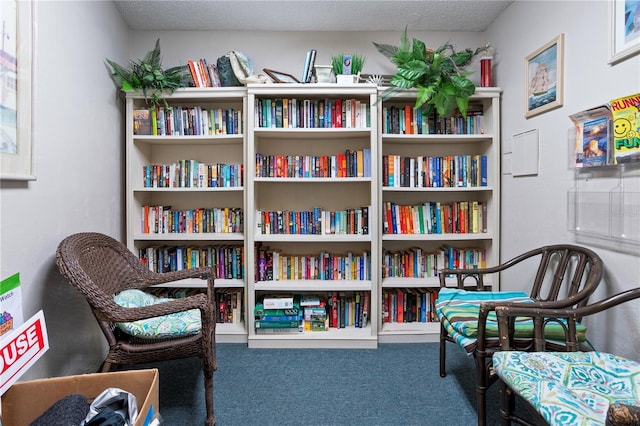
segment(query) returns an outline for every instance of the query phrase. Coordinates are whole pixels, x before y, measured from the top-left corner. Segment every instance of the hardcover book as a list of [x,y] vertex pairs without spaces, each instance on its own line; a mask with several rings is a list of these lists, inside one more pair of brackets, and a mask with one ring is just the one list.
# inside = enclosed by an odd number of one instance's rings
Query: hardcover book
[[147,109],[137,109],[133,111],[133,129],[135,135],[152,135],[152,126],[151,111]]
[[615,99],[610,102],[613,118],[613,161],[615,164],[626,163],[636,163],[640,162],[640,93],[629,96]]

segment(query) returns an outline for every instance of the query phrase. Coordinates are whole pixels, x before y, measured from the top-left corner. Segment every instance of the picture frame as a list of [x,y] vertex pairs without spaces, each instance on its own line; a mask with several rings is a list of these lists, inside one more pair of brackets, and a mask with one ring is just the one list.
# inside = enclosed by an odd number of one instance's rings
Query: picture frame
[[1,2],[2,12],[2,22],[5,34],[5,39],[2,48],[4,57],[15,59],[4,62],[2,73],[6,76],[1,87],[2,117],[0,121],[2,136],[0,143],[0,179],[25,181],[36,180],[35,171],[32,131],[32,109],[34,88],[32,78],[34,62],[34,6],[36,2],[28,2],[13,0]]
[[640,0],[611,0],[609,3],[609,64],[613,65],[640,52]]
[[525,58],[525,117],[529,118],[559,107],[563,106],[563,73],[564,51],[564,33],[562,33],[539,48]]
[[280,72],[282,71],[277,71],[272,69],[264,68],[263,71],[276,83],[300,83],[300,81],[294,76],[288,73]]

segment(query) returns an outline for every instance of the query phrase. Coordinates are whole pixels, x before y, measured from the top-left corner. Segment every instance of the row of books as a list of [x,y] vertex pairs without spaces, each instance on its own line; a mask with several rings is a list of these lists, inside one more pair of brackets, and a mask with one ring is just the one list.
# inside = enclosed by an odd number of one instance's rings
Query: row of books
[[435,251],[430,252],[418,247],[413,247],[406,250],[384,250],[382,258],[382,278],[400,277],[411,278],[417,278],[438,277],[439,270],[445,268],[482,268],[486,266],[486,251],[481,248],[465,248],[443,247]]
[[257,250],[255,276],[257,281],[308,280],[348,280],[365,281],[371,279],[371,254],[366,251],[360,254],[349,253],[345,254],[334,254],[324,251],[314,255],[294,255],[282,253],[278,250],[260,246]]
[[235,279],[244,279],[245,274],[244,259],[244,245],[183,246],[167,246],[161,245],[147,247],[138,249],[138,258],[152,271],[161,273],[192,269],[200,267],[211,267],[215,270],[216,278]]
[[154,109],[134,109],[133,114],[133,129],[135,135],[185,136],[242,134],[242,112],[233,108],[214,108],[208,109],[200,107],[177,106],[167,107],[160,106]]
[[222,85],[216,64],[209,63],[203,58],[196,60],[187,60],[187,62],[193,82],[194,87],[221,87]]
[[370,128],[370,105],[365,102],[355,99],[325,99],[265,98],[256,100],[255,107],[255,126],[261,128]]
[[[233,323],[238,324],[244,322],[243,301],[243,289],[239,288],[217,288],[215,293],[216,305],[216,323]],[[202,293],[207,290],[200,288],[181,288],[155,287],[149,290],[158,297],[171,298],[173,299],[187,297]]]
[[363,328],[367,326],[370,307],[370,292],[333,292],[325,296],[311,295],[265,295],[256,305],[254,309],[255,327],[256,333],[263,334],[269,333],[326,331],[332,328]]
[[337,211],[323,210],[319,207],[314,207],[313,210],[301,211],[280,210],[275,211],[256,210],[256,233],[264,235],[288,234],[299,235],[369,235],[369,206],[362,207]]
[[383,219],[383,234],[435,234],[454,233],[458,234],[473,233],[487,233],[487,206],[485,202],[479,201],[464,201],[445,203],[429,201],[415,205],[401,205],[387,200],[384,204]]
[[383,187],[411,187],[415,188],[438,187],[474,187],[487,186],[488,159],[486,155],[461,155],[437,156],[421,156],[413,157],[397,155],[384,155],[382,159],[383,163],[382,174]]
[[242,208],[233,207],[215,208],[198,208],[190,210],[173,210],[171,206],[153,205],[144,205],[141,211],[141,230],[142,234],[199,233],[242,233],[244,229],[244,218]]
[[256,152],[256,177],[315,178],[371,177],[371,151],[368,147],[361,150],[347,150],[343,153],[338,153],[334,155],[264,155]]
[[413,105],[391,106],[384,106],[382,112],[383,133],[388,134],[420,134],[424,135],[431,134],[484,134],[484,123],[483,108],[481,104],[470,104],[467,111],[467,116],[456,115],[449,117],[442,117],[435,114],[425,115],[424,109],[415,109]]
[[244,185],[243,174],[244,168],[243,164],[207,164],[194,160],[181,160],[171,164],[151,164],[143,166],[143,186],[146,188],[204,188],[227,187],[241,187]]
[[435,302],[438,296],[438,290],[430,288],[400,288],[396,289],[383,289],[382,296],[382,310],[383,322],[387,323],[438,322],[435,306]]
[[215,293],[218,310],[217,308],[216,323],[226,323],[239,324],[244,322],[243,301],[243,289],[237,288],[217,288]]

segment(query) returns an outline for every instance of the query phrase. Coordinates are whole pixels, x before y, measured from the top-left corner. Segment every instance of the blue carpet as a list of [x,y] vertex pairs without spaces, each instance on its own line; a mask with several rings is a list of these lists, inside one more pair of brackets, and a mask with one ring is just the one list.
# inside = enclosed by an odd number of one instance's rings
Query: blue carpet
[[[244,344],[218,344],[217,349],[218,369],[215,374],[215,411],[218,425],[424,425],[477,425],[475,405],[475,365],[473,360],[453,345],[448,345],[447,360],[447,377],[439,377],[438,358],[439,343],[423,344],[380,344],[378,349],[337,350],[333,349],[249,349]],[[204,421],[203,379],[199,359],[189,359],[147,365],[143,368],[155,367],[160,369],[160,411],[165,425],[201,425]],[[488,425],[499,425],[498,385],[494,385],[488,392]]]

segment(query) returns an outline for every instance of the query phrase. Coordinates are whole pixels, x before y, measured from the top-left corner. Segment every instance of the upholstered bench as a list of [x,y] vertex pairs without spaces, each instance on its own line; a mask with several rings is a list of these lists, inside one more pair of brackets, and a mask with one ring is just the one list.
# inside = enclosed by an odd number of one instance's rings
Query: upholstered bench
[[640,406],[640,363],[607,353],[597,352],[536,352],[502,351],[493,354],[493,367],[496,374],[510,390],[514,392],[530,405],[540,417],[550,425],[589,425],[638,424],[636,423],[617,423],[612,417],[633,415],[626,406]]

